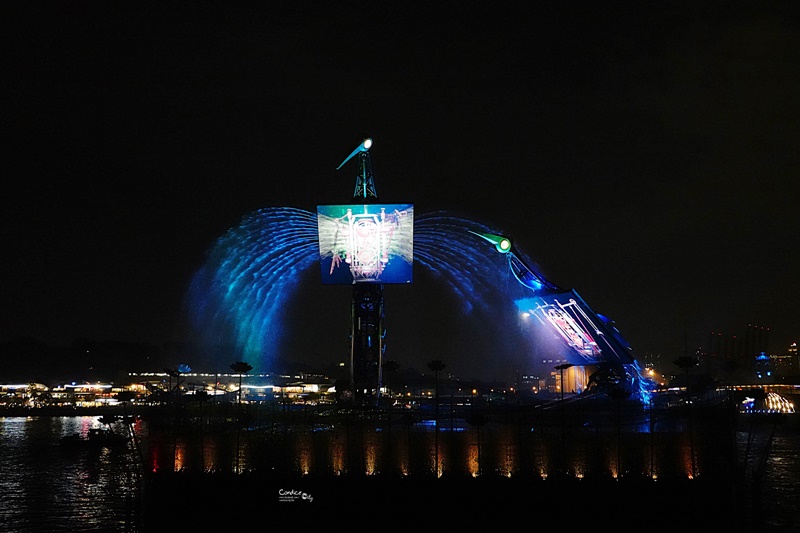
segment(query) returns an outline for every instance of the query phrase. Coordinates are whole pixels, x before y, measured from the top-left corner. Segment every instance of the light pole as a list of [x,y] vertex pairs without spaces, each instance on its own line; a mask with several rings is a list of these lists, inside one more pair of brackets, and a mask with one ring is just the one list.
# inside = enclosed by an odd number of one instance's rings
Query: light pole
[[555,369],[560,371],[560,383],[561,397],[561,401],[563,404],[564,396],[564,379],[563,374],[565,370],[573,366],[573,364],[567,363],[555,366]]
[[566,446],[565,431],[564,408],[564,380],[563,375],[564,371],[574,365],[568,363],[555,366],[555,369],[560,371],[560,390],[561,400],[560,404],[561,424],[561,434],[562,440],[561,453],[564,454],[563,465],[565,472],[566,470]]

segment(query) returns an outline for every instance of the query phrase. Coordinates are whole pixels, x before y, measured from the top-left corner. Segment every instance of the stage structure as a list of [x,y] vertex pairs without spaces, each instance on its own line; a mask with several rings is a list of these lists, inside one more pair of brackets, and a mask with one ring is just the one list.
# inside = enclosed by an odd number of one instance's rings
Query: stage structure
[[382,381],[382,368],[386,343],[383,284],[410,284],[413,280],[413,204],[383,204],[379,203],[372,173],[369,150],[373,141],[367,138],[338,166],[337,171],[353,158],[357,158],[358,167],[352,204],[317,206],[317,220],[319,243],[321,282],[328,285],[353,285],[350,339],[350,379],[349,390],[355,404],[365,406],[379,404]]
[[510,239],[501,235],[471,232],[492,244],[499,253],[507,255],[510,270],[521,285],[530,291],[530,297],[519,298],[515,302],[520,313],[537,321],[547,330],[552,331],[568,349],[568,364],[564,368],[573,373],[580,367],[590,376],[585,386],[590,392],[607,393],[616,387],[641,396],[649,396],[641,381],[637,363],[631,347],[610,319],[593,311],[576,291],[562,288],[552,283],[524,263],[514,250]]

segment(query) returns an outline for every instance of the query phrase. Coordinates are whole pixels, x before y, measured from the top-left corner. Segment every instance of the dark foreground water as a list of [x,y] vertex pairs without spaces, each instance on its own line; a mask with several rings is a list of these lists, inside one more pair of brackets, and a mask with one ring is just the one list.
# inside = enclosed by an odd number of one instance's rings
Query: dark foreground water
[[0,418],[0,530],[4,532],[129,531],[128,524],[135,524],[137,487],[136,470],[129,467],[129,453],[126,447],[107,448],[101,447],[62,447],[59,443],[61,437],[75,433],[86,434],[91,427],[100,427],[96,417],[18,417]]
[[[638,531],[661,527],[689,531],[800,532],[800,433],[762,424],[757,427],[741,424],[734,437],[738,461],[749,466],[738,476],[716,472],[712,479],[701,474],[692,479],[679,473],[688,466],[685,442],[681,438],[656,441],[647,435],[629,436],[587,432],[578,444],[572,434],[537,435],[535,431],[494,432],[453,422],[436,437],[429,427],[401,423],[380,434],[353,425],[311,424],[243,431],[227,425],[219,431],[189,425],[180,432],[155,420],[139,420],[132,427],[135,438],[118,447],[59,445],[62,437],[101,426],[96,416],[0,417],[0,531],[10,533],[79,531],[211,531],[252,527],[263,530],[294,525],[299,528],[380,527],[478,526],[485,518],[501,527],[521,521],[529,528],[593,529],[608,523],[617,531]],[[720,468],[698,448],[696,470]],[[114,430],[124,433],[129,426],[119,423]],[[768,442],[769,454],[760,453]]]

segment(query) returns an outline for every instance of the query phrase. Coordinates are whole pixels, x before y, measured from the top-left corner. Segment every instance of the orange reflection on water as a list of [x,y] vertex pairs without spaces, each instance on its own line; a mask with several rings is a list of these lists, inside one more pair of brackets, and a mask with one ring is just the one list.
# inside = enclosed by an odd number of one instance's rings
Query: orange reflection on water
[[330,461],[333,472],[338,475],[342,474],[346,471],[345,450],[342,440],[334,439],[330,443],[329,454],[330,452]]
[[369,439],[369,441],[365,443],[364,457],[364,461],[365,473],[368,475],[372,475],[376,473],[377,453],[377,448],[376,444],[373,439]]
[[500,465],[499,468],[501,474],[509,478],[516,469],[516,456],[513,448],[510,444],[506,444],[505,452]]
[[476,444],[472,444],[468,446],[467,459],[467,466],[468,472],[471,476],[476,477],[480,474],[480,447]]
[[308,448],[300,448],[298,459],[300,471],[304,476],[310,473],[311,467],[311,455]]
[[186,466],[186,453],[187,453],[185,441],[182,440],[179,443],[176,439],[174,453],[173,467],[175,472],[183,470]]
[[692,457],[693,450],[688,446],[681,449],[681,464],[687,477],[690,479],[694,479],[694,478],[697,473],[697,469]]

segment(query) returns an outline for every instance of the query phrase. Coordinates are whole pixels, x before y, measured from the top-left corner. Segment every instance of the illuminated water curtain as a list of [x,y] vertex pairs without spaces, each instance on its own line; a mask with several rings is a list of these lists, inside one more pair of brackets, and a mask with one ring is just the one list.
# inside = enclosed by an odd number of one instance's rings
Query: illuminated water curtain
[[[464,315],[483,312],[487,320],[529,312],[561,340],[575,365],[607,362],[632,368],[634,378],[639,375],[631,350],[610,320],[592,311],[575,291],[564,290],[545,279],[522,252],[513,248],[510,241],[481,223],[439,212],[414,216],[412,204],[372,204],[366,205],[318,206],[316,213],[294,208],[264,208],[244,217],[241,223],[222,236],[208,252],[206,264],[195,274],[186,303],[199,341],[208,346],[227,346],[226,359],[250,360],[259,370],[268,370],[280,351],[285,334],[291,333],[283,322],[283,306],[290,300],[303,272],[317,265],[324,283],[411,283],[412,262],[427,270],[457,297]],[[502,336],[496,342],[516,342],[516,336]],[[490,242],[498,253],[487,253],[486,242]],[[519,351],[518,344],[508,349]]]

